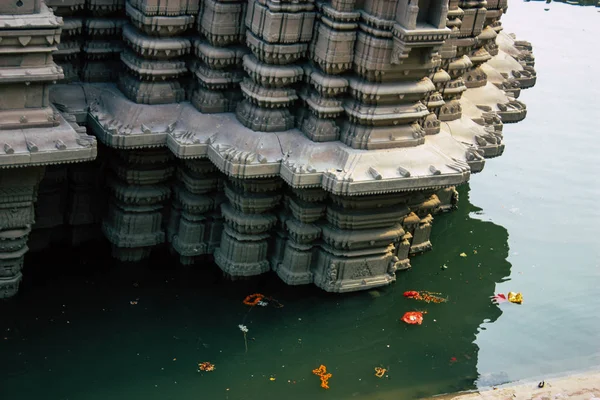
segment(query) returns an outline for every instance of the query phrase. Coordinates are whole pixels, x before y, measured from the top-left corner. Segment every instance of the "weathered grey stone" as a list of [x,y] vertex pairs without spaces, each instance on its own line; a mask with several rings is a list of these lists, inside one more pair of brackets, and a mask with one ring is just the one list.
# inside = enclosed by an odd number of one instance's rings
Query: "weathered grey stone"
[[[526,106],[517,100],[521,90],[536,83],[531,45],[503,33],[500,18],[507,8],[506,1],[417,0],[334,0],[328,3],[307,1],[86,0],[48,1],[65,19],[60,38],[60,21],[40,2],[27,2],[18,19],[0,9],[0,47],[9,50],[1,54],[0,87],[8,94],[0,104],[0,167],[26,167],[7,174],[17,177],[16,191],[0,193],[0,297],[16,293],[30,229],[34,226],[30,247],[41,247],[64,237],[75,243],[91,238],[101,229],[119,260],[135,261],[149,256],[153,248],[166,242],[182,264],[193,264],[205,254],[213,254],[216,262],[230,278],[257,275],[273,269],[288,285],[313,284],[332,292],[362,290],[392,283],[398,270],[410,268],[409,256],[432,248],[430,237],[434,214],[456,208],[457,196],[454,188],[484,168],[485,159],[503,154],[503,122],[519,122],[526,114]],[[32,166],[94,159],[97,146],[83,124],[104,144],[99,164],[50,168],[42,184],[26,171],[43,171]],[[109,83],[59,85],[49,94],[48,84],[65,76],[65,80]],[[25,103],[19,103],[13,93],[25,92]],[[33,211],[39,185],[40,205]],[[54,66],[52,52],[64,68]],[[187,35],[193,27],[201,37]],[[51,30],[53,35],[42,35],[41,29]],[[33,50],[13,52],[14,47]]]

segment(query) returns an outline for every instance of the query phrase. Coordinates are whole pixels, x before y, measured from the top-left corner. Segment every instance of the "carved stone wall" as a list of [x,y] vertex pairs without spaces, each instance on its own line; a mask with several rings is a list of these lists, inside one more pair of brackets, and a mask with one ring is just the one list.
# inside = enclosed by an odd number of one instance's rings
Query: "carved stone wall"
[[[393,283],[396,271],[410,267],[409,256],[431,249],[430,235],[435,214],[453,209],[458,204],[455,186],[467,182],[471,174],[483,170],[485,159],[503,154],[503,124],[525,118],[526,106],[517,100],[521,89],[533,86],[536,79],[531,45],[503,33],[500,17],[506,10],[506,1],[419,0],[347,0],[282,2],[269,0],[47,0],[64,21],[56,17],[40,2],[27,3],[34,21],[21,36],[12,34],[14,18],[0,7],[0,18],[10,23],[0,34],[0,46],[31,48],[3,64],[19,73],[22,79],[7,79],[0,69],[0,86],[7,94],[26,92],[24,104],[0,99],[0,128],[24,129],[21,143],[0,129],[0,166],[15,166],[27,155],[30,164],[44,164],[45,150],[63,153],[62,161],[95,158],[95,144],[82,124],[104,144],[98,162],[93,164],[50,168],[41,186],[33,246],[41,247],[62,236],[75,244],[96,236],[100,229],[112,245],[115,259],[134,262],[149,256],[153,248],[166,243],[182,264],[192,264],[209,254],[230,278],[251,276],[274,270],[288,285],[314,284],[330,292],[348,292]],[[23,224],[0,231],[17,241],[8,253],[22,250],[34,218],[21,209]],[[46,83],[64,77],[69,83],[78,79],[93,83],[62,85],[53,91],[50,105]],[[52,139],[42,139],[36,126],[55,127]],[[16,293],[16,274],[5,281],[6,295]],[[51,39],[35,32],[36,26],[54,30]],[[34,70],[21,67],[23,60],[36,64]],[[52,64],[52,51],[66,72]]]

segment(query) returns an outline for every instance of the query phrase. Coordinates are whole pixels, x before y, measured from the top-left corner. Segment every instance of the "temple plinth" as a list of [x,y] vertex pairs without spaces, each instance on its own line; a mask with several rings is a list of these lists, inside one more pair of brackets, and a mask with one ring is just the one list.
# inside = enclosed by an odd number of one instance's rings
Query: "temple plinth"
[[[457,185],[467,183],[472,173],[482,172],[487,159],[502,155],[504,124],[524,119],[527,108],[516,98],[536,81],[531,45],[504,33],[500,20],[507,8],[505,0],[332,0],[327,2],[262,0],[48,0],[58,18],[39,0],[21,0],[22,6],[0,4],[0,87],[5,95],[0,100],[0,254],[0,298],[17,293],[24,252],[66,242],[76,245],[103,235],[117,260],[135,262],[150,257],[155,249],[166,247],[181,264],[203,268],[211,258],[231,280],[273,272],[289,285],[314,284],[330,293],[363,290],[395,282],[397,272],[411,267],[409,257],[433,248],[431,233],[437,214],[458,207]],[[102,143],[97,162],[73,166],[64,164],[96,158],[96,143],[90,132]]]

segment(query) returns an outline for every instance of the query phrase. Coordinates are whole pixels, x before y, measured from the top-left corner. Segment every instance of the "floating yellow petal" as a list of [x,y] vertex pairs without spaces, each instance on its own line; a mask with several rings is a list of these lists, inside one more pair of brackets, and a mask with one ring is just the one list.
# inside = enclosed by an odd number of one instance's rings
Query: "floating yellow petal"
[[460,253],[460,256],[463,257],[467,257],[467,254],[463,252],[464,253]]
[[509,292],[508,295],[508,301],[514,303],[518,304],[522,304],[523,300],[523,297],[521,293],[519,292],[517,293],[513,292]]
[[384,368],[379,367],[375,367],[375,372],[376,370],[375,376],[379,378],[382,378],[386,372],[387,370]]

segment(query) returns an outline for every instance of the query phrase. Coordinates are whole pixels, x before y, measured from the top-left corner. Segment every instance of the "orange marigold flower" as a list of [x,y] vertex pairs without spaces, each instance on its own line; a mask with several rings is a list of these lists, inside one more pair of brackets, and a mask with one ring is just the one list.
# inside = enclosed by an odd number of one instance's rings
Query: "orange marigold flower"
[[312,373],[320,377],[321,383],[321,387],[325,389],[329,389],[328,380],[332,377],[332,373],[327,373],[326,366],[320,364],[319,368],[313,370]]
[[200,371],[211,372],[215,370],[216,369],[214,365],[214,364],[211,363],[207,361],[205,362],[199,363],[199,369]]
[[417,324],[421,325],[423,321],[423,313],[418,311],[413,311],[411,312],[406,312],[401,319],[402,319],[402,321],[408,324]]
[[243,301],[244,305],[255,306],[260,302],[266,297],[264,295],[259,293],[255,293],[255,294],[248,295]]

